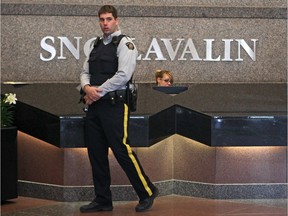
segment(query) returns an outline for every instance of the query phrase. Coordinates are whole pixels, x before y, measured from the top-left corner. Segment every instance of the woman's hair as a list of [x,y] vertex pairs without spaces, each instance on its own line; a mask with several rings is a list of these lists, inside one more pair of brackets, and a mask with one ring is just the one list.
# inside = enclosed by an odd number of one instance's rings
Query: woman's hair
[[155,72],[155,76],[156,84],[158,84],[157,81],[158,78],[163,78],[164,74],[168,75],[170,80],[170,83],[173,84],[173,76],[171,72],[167,70],[156,70]]
[[111,5],[105,5],[101,7],[98,12],[98,16],[99,18],[101,14],[106,13],[112,13],[112,16],[116,19],[118,17],[117,13],[117,9]]

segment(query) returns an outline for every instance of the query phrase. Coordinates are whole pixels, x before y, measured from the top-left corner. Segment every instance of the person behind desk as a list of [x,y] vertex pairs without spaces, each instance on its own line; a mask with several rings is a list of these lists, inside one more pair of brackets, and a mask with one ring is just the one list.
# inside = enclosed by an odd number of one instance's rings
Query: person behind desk
[[155,75],[156,82],[157,86],[172,86],[173,84],[173,76],[171,72],[166,70],[156,70]]
[[110,5],[103,5],[98,12],[99,23],[104,36],[96,41],[89,56],[84,63],[82,71],[80,75],[81,87],[85,94],[84,101],[88,107],[86,114],[85,125],[85,143],[88,150],[88,154],[92,169],[95,198],[90,204],[80,207],[81,212],[111,211],[113,209],[111,189],[110,190],[111,180],[109,167],[108,152],[109,146],[113,152],[115,157],[130,181],[139,198],[139,202],[135,208],[137,212],[145,211],[151,208],[154,200],[159,193],[157,189],[145,173],[136,155],[129,145],[128,122],[130,113],[126,98],[126,84],[131,78],[135,69],[138,52],[131,38],[127,36],[122,37],[121,32],[118,26],[119,22],[116,9]]

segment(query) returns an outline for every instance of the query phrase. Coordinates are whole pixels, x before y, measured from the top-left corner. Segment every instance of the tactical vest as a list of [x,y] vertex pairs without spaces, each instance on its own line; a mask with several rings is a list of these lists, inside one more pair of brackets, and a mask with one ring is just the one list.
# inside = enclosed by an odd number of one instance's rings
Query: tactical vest
[[98,86],[102,84],[108,79],[109,79],[114,76],[118,69],[118,65],[117,48],[121,40],[125,35],[118,35],[120,36],[115,36],[112,38],[112,42],[104,46],[103,39],[97,38],[94,44],[94,47],[90,54],[88,62],[89,64],[89,72],[91,76],[90,79],[90,84]]

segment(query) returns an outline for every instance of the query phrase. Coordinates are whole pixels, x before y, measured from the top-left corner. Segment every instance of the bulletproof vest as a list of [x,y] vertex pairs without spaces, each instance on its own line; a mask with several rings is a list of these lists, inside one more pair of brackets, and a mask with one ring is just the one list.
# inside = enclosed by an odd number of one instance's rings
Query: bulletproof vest
[[92,85],[96,85],[98,86],[102,84],[108,79],[109,79],[114,76],[118,69],[118,65],[117,48],[120,41],[125,35],[118,35],[120,36],[115,36],[112,38],[112,42],[104,46],[103,39],[97,38],[94,44],[94,47],[90,54],[88,62],[89,64],[89,72],[91,75],[90,80],[90,84]]

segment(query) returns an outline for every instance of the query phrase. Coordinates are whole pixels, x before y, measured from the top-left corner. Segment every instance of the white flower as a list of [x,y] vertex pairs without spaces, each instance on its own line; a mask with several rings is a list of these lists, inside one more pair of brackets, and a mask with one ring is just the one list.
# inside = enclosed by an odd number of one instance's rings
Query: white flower
[[16,95],[17,94],[7,93],[5,95],[1,95],[1,128],[8,127],[12,126],[14,123],[14,105],[15,105],[17,100]]
[[17,98],[16,99],[16,94],[9,93],[8,95],[8,93],[4,95],[6,96],[5,103],[13,104],[16,104]]

